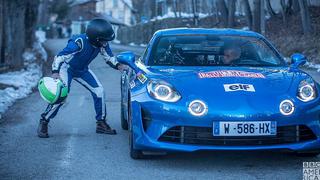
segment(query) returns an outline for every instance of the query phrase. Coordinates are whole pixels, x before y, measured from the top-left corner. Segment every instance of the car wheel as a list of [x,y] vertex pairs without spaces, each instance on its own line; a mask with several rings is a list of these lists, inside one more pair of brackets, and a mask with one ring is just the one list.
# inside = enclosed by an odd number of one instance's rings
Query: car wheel
[[320,152],[308,152],[310,153],[306,152],[296,152],[295,155],[299,157],[317,157],[320,153]]
[[121,106],[121,126],[123,130],[128,130],[128,123],[126,118],[125,117],[125,113],[126,113],[122,105]]

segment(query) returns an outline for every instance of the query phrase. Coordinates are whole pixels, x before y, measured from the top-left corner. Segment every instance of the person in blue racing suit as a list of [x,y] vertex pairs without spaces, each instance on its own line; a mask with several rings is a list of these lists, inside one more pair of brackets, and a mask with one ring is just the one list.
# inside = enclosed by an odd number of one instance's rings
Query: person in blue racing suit
[[[94,102],[94,106],[96,113],[97,126],[96,127],[96,133],[111,134],[116,134],[116,131],[109,126],[106,121],[106,109],[104,93],[104,89],[100,82],[92,71],[88,67],[92,60],[100,53],[104,58],[107,64],[113,68],[122,71],[124,67],[124,65],[118,63],[115,58],[111,50],[108,42],[114,40],[115,36],[114,32],[110,23],[103,19],[95,19],[90,21],[86,30],[85,34],[75,35],[69,40],[67,46],[59,53],[54,58],[52,66],[52,78],[60,78],[70,91],[71,80],[73,79],[79,83],[91,92]],[[56,104],[49,104],[44,112],[42,113],[38,129],[38,136],[41,138],[48,138],[48,124],[50,120],[55,117],[58,111],[63,104],[63,102]]]

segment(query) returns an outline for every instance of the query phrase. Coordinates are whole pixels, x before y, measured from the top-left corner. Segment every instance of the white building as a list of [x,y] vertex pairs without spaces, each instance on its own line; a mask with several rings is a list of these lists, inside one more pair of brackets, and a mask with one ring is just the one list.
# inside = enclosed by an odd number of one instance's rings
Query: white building
[[131,0],[101,0],[96,3],[96,12],[98,13],[110,15],[112,17],[127,25],[131,25],[134,24],[134,18],[132,14],[133,11],[132,4]]

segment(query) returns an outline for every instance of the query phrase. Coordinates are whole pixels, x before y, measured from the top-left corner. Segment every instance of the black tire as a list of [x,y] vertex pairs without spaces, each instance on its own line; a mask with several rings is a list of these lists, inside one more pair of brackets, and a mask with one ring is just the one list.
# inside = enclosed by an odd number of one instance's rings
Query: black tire
[[124,116],[125,111],[124,113],[124,109],[121,104],[121,126],[123,130],[128,130],[128,123],[126,119],[125,118],[125,114]]
[[299,157],[317,157],[320,153],[320,152],[308,152],[310,153],[306,152],[296,152],[295,155]]
[[128,130],[128,124],[127,120],[125,116],[125,113],[128,113],[124,111],[123,102],[122,103],[123,99],[122,97],[124,96],[123,93],[123,82],[122,84],[123,79],[121,75],[120,83],[121,93],[121,126],[123,130]]

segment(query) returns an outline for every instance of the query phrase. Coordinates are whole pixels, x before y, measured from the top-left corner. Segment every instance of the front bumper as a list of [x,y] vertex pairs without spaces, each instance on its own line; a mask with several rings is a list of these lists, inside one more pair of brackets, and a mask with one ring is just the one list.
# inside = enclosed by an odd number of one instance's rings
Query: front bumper
[[[290,141],[277,141],[276,143],[268,141],[268,139],[264,140],[255,140],[256,144],[252,143],[249,146],[246,142],[239,140],[241,143],[232,143],[232,141],[224,141],[220,139],[217,143],[197,143],[185,141],[181,141],[181,137],[173,141],[163,139],[163,136],[171,130],[181,130],[181,127],[196,128],[206,128],[209,133],[211,132],[208,129],[212,128],[212,120],[204,119],[200,119],[196,121],[194,119],[188,120],[183,120],[175,117],[171,118],[170,114],[163,112],[164,116],[154,117],[150,118],[148,114],[145,113],[146,109],[151,111],[143,103],[136,101],[132,101],[132,120],[133,142],[134,140],[133,148],[136,149],[148,151],[184,151],[189,152],[201,150],[271,150],[306,151],[320,150],[320,104],[314,107],[303,114],[303,117],[297,116],[295,118],[289,119],[284,118],[277,121],[278,129],[293,130],[289,134],[298,136],[292,137]],[[301,131],[308,131],[306,137],[301,136]],[[177,136],[181,136],[181,132],[178,132]],[[163,106],[164,109],[169,108]],[[287,126],[290,129],[286,129]]]

